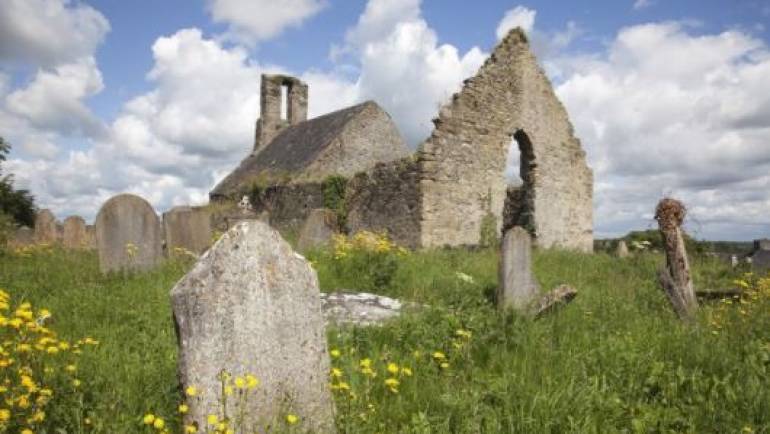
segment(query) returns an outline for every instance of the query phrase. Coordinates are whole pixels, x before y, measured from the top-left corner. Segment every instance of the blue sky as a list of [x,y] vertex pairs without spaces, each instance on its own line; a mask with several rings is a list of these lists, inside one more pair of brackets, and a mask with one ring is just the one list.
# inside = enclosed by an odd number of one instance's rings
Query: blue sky
[[673,194],[687,201],[693,218],[690,229],[699,237],[715,239],[749,239],[770,234],[770,79],[770,3],[764,0],[708,1],[620,0],[587,2],[533,1],[523,3],[506,1],[414,0],[260,0],[150,1],[0,0],[0,133],[15,146],[6,170],[13,172],[18,184],[33,191],[41,207],[49,207],[61,218],[74,213],[91,219],[110,195],[128,190],[148,198],[160,213],[174,205],[205,202],[208,190],[248,152],[258,109],[259,73],[280,71],[298,75],[311,85],[311,115],[316,115],[370,98],[387,108],[413,147],[430,132],[430,120],[439,105],[474,71],[493,48],[501,31],[520,24],[529,34],[536,54],[569,112],[595,173],[595,224],[597,236],[612,236],[652,226],[652,208],[662,194]]

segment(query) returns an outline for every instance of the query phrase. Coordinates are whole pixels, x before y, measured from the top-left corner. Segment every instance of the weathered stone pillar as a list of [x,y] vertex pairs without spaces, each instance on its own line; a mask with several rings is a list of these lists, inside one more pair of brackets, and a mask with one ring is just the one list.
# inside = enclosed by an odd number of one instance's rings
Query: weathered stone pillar
[[698,305],[692,280],[684,240],[682,235],[681,226],[687,213],[683,204],[675,199],[665,198],[658,203],[655,216],[663,239],[663,244],[667,262],[665,268],[660,270],[659,277],[662,285],[678,316],[683,319],[691,318],[697,309]]
[[510,307],[522,311],[527,309],[539,292],[539,288],[532,271],[532,237],[526,230],[518,226],[514,226],[504,233],[501,248],[501,254],[499,270],[499,281],[497,303],[500,308],[506,308]]

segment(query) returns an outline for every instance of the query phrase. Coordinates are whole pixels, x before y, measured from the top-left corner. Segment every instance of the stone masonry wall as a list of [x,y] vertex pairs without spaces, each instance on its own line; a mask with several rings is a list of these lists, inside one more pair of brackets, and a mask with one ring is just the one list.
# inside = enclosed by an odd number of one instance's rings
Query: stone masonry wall
[[279,185],[268,187],[262,194],[261,206],[256,207],[255,212],[259,213],[266,210],[269,214],[270,225],[282,231],[298,231],[305,221],[311,210],[325,207],[322,183],[308,183],[302,184]]
[[376,166],[370,172],[356,174],[348,184],[346,198],[348,212],[347,219],[347,229],[352,234],[361,230],[379,231],[386,230],[392,239],[399,245],[414,248],[419,246],[420,234],[420,208],[421,196],[419,190],[419,165],[412,157]]
[[530,51],[526,37],[520,29],[513,29],[502,41],[473,78],[466,80],[462,91],[454,95],[451,101],[441,109],[432,134],[418,152],[421,168],[422,214],[421,247],[479,244],[482,220],[490,214],[495,217],[498,230],[502,225],[502,215],[506,194],[504,173],[508,146],[513,136],[524,137],[531,143],[531,158],[522,176],[529,191],[521,193],[532,205],[531,226],[538,245],[546,247],[553,246],[588,251],[592,250],[592,174],[585,162],[585,155],[573,133],[566,111],[556,97],[548,80]]
[[368,101],[364,106],[363,110],[352,120],[346,125],[344,129],[313,163],[296,178],[293,182],[321,181],[331,173],[347,177],[351,177],[357,173],[371,168],[375,162],[389,162],[407,157],[410,153],[398,129],[388,114],[374,102]]

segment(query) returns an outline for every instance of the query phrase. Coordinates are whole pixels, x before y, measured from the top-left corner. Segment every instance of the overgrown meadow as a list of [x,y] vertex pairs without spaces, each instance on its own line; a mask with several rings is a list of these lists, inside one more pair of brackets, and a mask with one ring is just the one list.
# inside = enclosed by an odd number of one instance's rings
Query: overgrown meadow
[[[753,433],[770,432],[770,280],[740,274],[706,258],[693,258],[696,288],[747,287],[743,299],[703,303],[695,324],[683,324],[675,317],[655,277],[663,256],[643,252],[628,259],[553,251],[536,251],[535,272],[544,291],[565,282],[580,290],[574,302],[536,321],[493,307],[498,259],[496,249],[405,252],[379,237],[338,239],[335,248],[309,253],[324,291],[345,289],[371,291],[422,305],[383,327],[331,329],[328,334],[332,367],[328,380],[336,401],[336,419],[339,433],[443,433],[447,432],[598,433]],[[176,343],[168,291],[192,264],[189,259],[170,260],[155,271],[140,274],[101,276],[95,253],[36,248],[7,253],[0,258],[0,286],[9,296],[0,301],[2,343],[0,365],[0,432],[82,433],[193,432],[180,424],[186,396],[176,383]],[[238,432],[222,414],[214,424],[202,420],[196,432]],[[272,427],[272,432],[298,432],[302,415],[288,414]],[[236,395],[246,385],[234,384]]]

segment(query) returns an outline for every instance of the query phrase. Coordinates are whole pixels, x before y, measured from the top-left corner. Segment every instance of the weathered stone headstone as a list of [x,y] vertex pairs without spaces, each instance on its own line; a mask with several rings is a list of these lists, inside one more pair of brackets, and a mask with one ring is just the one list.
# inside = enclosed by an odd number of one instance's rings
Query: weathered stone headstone
[[144,270],[154,267],[160,261],[162,253],[161,229],[158,217],[150,204],[140,197],[129,194],[120,194],[109,199],[101,208],[96,218],[95,226],[100,265],[100,269],[104,272],[123,270]]
[[244,412],[246,432],[252,432],[274,421],[287,411],[299,416],[304,430],[322,433],[333,431],[333,409],[328,384],[329,363],[318,281],[315,272],[304,258],[292,250],[276,231],[260,221],[240,222],[219,239],[199,260],[192,270],[177,283],[170,293],[180,348],[179,355],[179,375],[184,388],[193,385],[207,393],[189,402],[190,411],[185,417],[185,423],[197,422],[204,424],[207,414],[218,414],[217,391],[221,388],[217,375],[223,370],[233,375],[253,374],[262,382],[249,399]]
[[629,255],[629,251],[627,245],[624,240],[620,240],[617,245],[616,253],[617,257],[622,258],[627,258]]
[[297,243],[297,247],[299,251],[304,252],[310,249],[327,245],[337,231],[337,218],[335,213],[328,209],[315,209],[311,210],[300,231]]
[[81,249],[87,247],[87,237],[85,220],[79,216],[69,216],[64,220],[63,227],[62,242],[64,247],[70,249]]
[[13,237],[9,240],[9,244],[13,247],[21,247],[31,245],[35,243],[35,235],[33,229],[26,226],[21,226],[14,231]]
[[55,244],[58,240],[58,234],[56,218],[51,211],[47,209],[43,209],[38,212],[36,216],[34,232],[35,236],[35,242],[41,244]]
[[499,271],[499,283],[497,299],[498,306],[502,308],[512,307],[518,310],[526,310],[539,292],[539,287],[533,274],[531,266],[532,256],[532,236],[523,228],[515,225],[504,234],[501,246],[501,257]]
[[96,237],[95,225],[87,225],[86,228],[86,247],[89,249],[95,249],[97,248]]
[[166,244],[166,252],[168,256],[174,256],[180,248],[198,255],[208,249],[212,242],[212,236],[211,217],[210,212],[203,208],[184,206],[175,207],[163,214],[163,227]]

